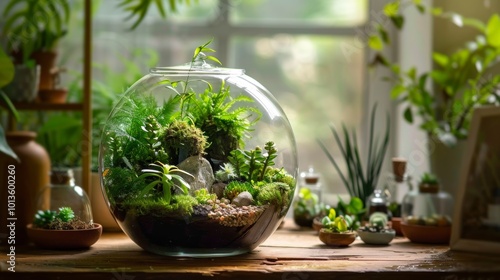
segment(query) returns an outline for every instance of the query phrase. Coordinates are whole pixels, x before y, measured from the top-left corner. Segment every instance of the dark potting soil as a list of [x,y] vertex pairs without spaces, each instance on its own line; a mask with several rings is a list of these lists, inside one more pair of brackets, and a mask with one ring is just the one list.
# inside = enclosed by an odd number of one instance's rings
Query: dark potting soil
[[[251,251],[270,236],[277,228],[283,217],[275,206],[270,205],[268,206],[258,206],[263,208],[258,212],[259,216],[254,223],[241,226],[228,226],[221,223],[220,219],[225,217],[218,216],[218,219],[211,218],[206,214],[194,214],[191,216],[178,216],[160,217],[153,214],[138,215],[134,210],[129,212],[125,209],[120,211],[115,211],[115,216],[122,218],[120,222],[126,233],[136,244],[149,251],[183,251],[183,249],[215,249],[220,248],[229,249],[233,248],[242,251]],[[199,213],[204,211],[194,211]]]

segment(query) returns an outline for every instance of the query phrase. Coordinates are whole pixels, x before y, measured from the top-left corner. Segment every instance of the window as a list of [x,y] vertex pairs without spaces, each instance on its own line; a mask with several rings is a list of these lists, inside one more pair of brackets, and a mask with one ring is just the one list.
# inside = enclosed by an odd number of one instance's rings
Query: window
[[[368,20],[368,0],[323,0],[311,1],[289,0],[258,0],[254,1],[204,0],[191,3],[189,7],[181,6],[178,14],[168,16],[166,21],[161,19],[157,11],[152,11],[135,31],[127,31],[132,22],[124,22],[126,14],[116,7],[116,1],[101,1],[94,17],[93,57],[95,62],[127,75],[137,65],[145,75],[149,66],[146,60],[152,57],[145,54],[144,50],[151,49],[158,54],[158,66],[171,66],[185,63],[192,56],[192,48],[214,37],[213,47],[217,50],[217,56],[226,67],[245,69],[247,74],[261,83],[277,98],[291,122],[296,138],[300,172],[312,166],[322,174],[322,185],[328,193],[342,193],[346,192],[337,174],[315,140],[320,139],[333,148],[333,137],[328,125],[333,122],[338,125],[343,121],[350,127],[362,127],[363,113],[367,107],[364,103],[365,71],[366,65],[363,50],[346,55],[342,47],[351,44],[355,37],[357,28]],[[107,83],[114,81],[103,81],[104,72],[94,71],[95,80]],[[65,46],[71,46],[71,40],[64,40]]]

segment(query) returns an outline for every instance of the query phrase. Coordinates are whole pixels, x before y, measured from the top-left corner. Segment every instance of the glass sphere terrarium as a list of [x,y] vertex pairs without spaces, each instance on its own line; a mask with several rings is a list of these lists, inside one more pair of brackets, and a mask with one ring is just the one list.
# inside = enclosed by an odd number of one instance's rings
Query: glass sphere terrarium
[[297,171],[296,148],[292,129],[284,113],[273,96],[258,82],[244,74],[244,70],[213,67],[206,60],[219,60],[202,52],[214,51],[206,47],[208,43],[197,48],[190,64],[175,67],[155,68],[129,88],[112,111],[103,129],[99,159],[102,188],[111,211],[121,228],[134,242],[147,251],[168,256],[212,257],[242,254],[253,250],[275,231],[287,213],[295,191]]

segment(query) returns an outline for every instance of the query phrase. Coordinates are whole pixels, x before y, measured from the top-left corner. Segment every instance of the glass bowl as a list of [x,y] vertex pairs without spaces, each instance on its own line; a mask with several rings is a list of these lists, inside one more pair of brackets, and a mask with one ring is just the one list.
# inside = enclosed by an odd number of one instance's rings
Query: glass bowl
[[289,121],[271,93],[255,80],[244,74],[244,70],[212,67],[201,58],[191,63],[177,67],[155,68],[129,88],[112,111],[104,127],[99,154],[99,170],[103,192],[113,215],[122,229],[133,241],[144,249],[157,254],[172,256],[209,257],[237,255],[253,250],[275,231],[288,211],[295,189],[297,173],[296,145]]

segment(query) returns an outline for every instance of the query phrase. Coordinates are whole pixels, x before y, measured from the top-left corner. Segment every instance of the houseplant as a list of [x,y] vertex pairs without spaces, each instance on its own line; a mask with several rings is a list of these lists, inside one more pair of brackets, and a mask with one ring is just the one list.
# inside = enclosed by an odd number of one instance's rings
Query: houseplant
[[380,212],[376,212],[370,215],[368,225],[361,227],[357,230],[358,234],[363,242],[367,244],[376,245],[385,245],[389,244],[396,235],[396,231],[387,227],[388,218],[387,214]]
[[277,228],[287,212],[294,194],[297,169],[295,145],[290,126],[283,112],[270,93],[254,80],[243,74],[243,70],[212,67],[206,60],[218,61],[215,57],[202,53],[214,51],[207,47],[210,42],[196,48],[191,62],[183,66],[167,68],[155,68],[126,91],[111,113],[103,129],[99,160],[99,172],[102,178],[103,189],[111,210],[122,229],[132,240],[147,251],[163,255],[205,257],[236,255],[250,251],[260,244]]
[[336,246],[347,246],[353,242],[356,237],[356,233],[352,229],[352,218],[349,216],[345,216],[339,215],[338,217],[334,208],[329,210],[329,214],[322,219],[323,228],[320,229],[319,234],[319,239],[327,245]]
[[[487,71],[497,64],[500,53],[500,18],[499,14],[493,14],[486,24],[477,19],[463,17],[455,13],[443,12],[438,7],[430,10],[436,16],[448,18],[460,27],[469,26],[478,30],[479,34],[476,38],[450,54],[434,52],[431,57],[436,66],[428,72],[418,71],[415,66],[408,69],[401,69],[398,63],[391,62],[382,53],[385,46],[391,43],[386,26],[378,23],[377,27],[378,33],[371,36],[368,45],[376,52],[372,65],[378,65],[388,68],[393,74],[387,79],[395,84],[391,92],[392,98],[406,105],[403,116],[406,121],[413,123],[416,114],[422,121],[419,127],[437,140],[448,146],[456,145],[457,140],[466,138],[473,109],[477,106],[498,102],[500,97],[496,93],[496,89],[500,83],[500,74],[493,74]],[[383,12],[398,30],[403,29],[404,21],[399,1],[387,4]],[[422,13],[426,13],[429,9],[416,2],[415,7]],[[428,81],[433,83],[434,87],[432,91],[427,88]]]
[[424,243],[445,243],[449,242],[451,234],[451,224],[454,205],[454,201],[451,195],[445,192],[440,191],[439,182],[435,175],[431,173],[425,173],[421,176],[418,190],[414,190],[405,195],[402,206],[402,217],[401,230],[404,235],[413,242]]
[[467,42],[450,54],[435,52],[428,59],[434,63],[434,67],[428,71],[423,71],[414,67],[407,69],[402,69],[398,62],[393,62],[383,55],[384,48],[392,43],[387,27],[391,22],[398,31],[403,28],[405,19],[402,13],[402,5],[398,2],[389,3],[383,11],[389,20],[376,25],[377,32],[370,36],[368,45],[376,52],[371,65],[385,67],[391,72],[390,76],[384,78],[394,85],[391,91],[391,97],[403,106],[403,117],[407,122],[412,123],[417,120],[419,128],[428,134],[428,151],[431,167],[431,171],[439,175],[442,182],[442,187],[454,195],[459,184],[455,171],[460,169],[465,151],[465,143],[474,107],[500,104],[500,97],[498,93],[498,88],[500,84],[500,75],[491,69],[498,64],[500,52],[500,18],[499,14],[493,14],[486,23],[474,18],[465,18],[458,14],[450,12],[444,12],[439,8],[427,8],[418,1],[406,2],[407,6],[414,6],[422,13],[431,12],[437,17],[448,19],[459,27],[467,26],[478,30],[478,36]]
[[72,169],[57,168],[51,170],[50,184],[38,193],[36,204],[37,211],[34,217],[33,224],[27,226],[28,235],[35,244],[41,247],[53,249],[72,249],[87,248],[97,241],[102,232],[102,225],[94,223],[91,208],[90,201],[85,191],[79,186],[75,185]]
[[89,247],[95,243],[99,238],[102,232],[102,227],[101,225],[85,221],[76,216],[73,210],[69,207],[60,207],[57,211],[49,210],[39,210],[34,217],[33,223],[27,226],[29,238],[39,247],[50,249],[84,249]]
[[363,161],[361,160],[356,131],[353,129],[351,135],[345,125],[342,126],[342,136],[333,125],[330,127],[334,136],[335,142],[339,148],[348,172],[345,176],[338,162],[322,142],[318,140],[318,142],[340,177],[351,197],[359,197],[364,205],[366,205],[368,197],[373,193],[377,186],[381,168],[383,163],[389,142],[390,120],[388,114],[386,120],[386,129],[383,138],[380,142],[378,137],[374,135],[374,127],[376,116],[376,103],[372,110],[371,116],[368,143],[368,152],[366,164],[366,170],[363,166]]
[[71,10],[68,0],[43,0],[39,1],[29,0],[11,0],[4,9],[3,16],[5,19],[5,24],[3,28],[3,33],[7,40],[9,50],[14,57],[17,64],[24,63],[30,59],[35,60],[36,64],[40,65],[40,89],[53,89],[53,71],[55,64],[57,42],[67,34],[66,26],[69,20]]

